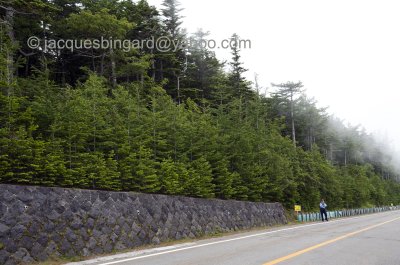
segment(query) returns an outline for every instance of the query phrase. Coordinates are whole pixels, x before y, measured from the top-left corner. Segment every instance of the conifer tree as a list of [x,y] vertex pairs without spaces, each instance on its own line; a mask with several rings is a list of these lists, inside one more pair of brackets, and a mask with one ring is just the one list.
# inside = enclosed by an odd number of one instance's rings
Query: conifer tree
[[295,121],[294,112],[295,98],[296,94],[300,93],[303,86],[304,85],[300,82],[295,83],[293,82],[286,82],[288,83],[276,84],[272,84],[272,86],[280,88],[280,89],[277,93],[278,96],[288,102],[290,110],[289,115],[290,113],[291,130],[291,134],[294,147],[295,145],[296,147],[296,142]]

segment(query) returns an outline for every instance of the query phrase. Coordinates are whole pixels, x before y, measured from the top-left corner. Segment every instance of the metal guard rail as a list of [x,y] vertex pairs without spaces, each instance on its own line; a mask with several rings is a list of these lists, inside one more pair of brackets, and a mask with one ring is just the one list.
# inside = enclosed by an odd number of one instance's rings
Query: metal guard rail
[[[352,216],[368,214],[387,211],[395,210],[399,210],[400,206],[387,206],[383,207],[367,208],[347,209],[332,211],[327,211],[327,213],[328,219]],[[297,221],[301,222],[305,222],[320,221],[321,219],[321,215],[319,212],[305,213],[299,212],[297,215]]]

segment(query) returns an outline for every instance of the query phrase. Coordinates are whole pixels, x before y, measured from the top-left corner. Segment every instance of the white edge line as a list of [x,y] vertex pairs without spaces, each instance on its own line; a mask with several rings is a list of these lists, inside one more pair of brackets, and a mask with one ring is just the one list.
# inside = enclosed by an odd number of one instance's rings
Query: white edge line
[[162,251],[166,251],[182,247],[191,246],[197,243],[193,242],[188,242],[190,243],[185,243],[174,245],[167,246],[163,247],[152,248],[140,250],[133,251],[131,250],[125,253],[111,255],[100,257],[94,258],[89,260],[85,260],[77,262],[73,262],[65,264],[66,265],[86,265],[97,264],[103,262],[112,261],[117,259],[121,259],[120,260],[149,254]]
[[[302,225],[300,225],[293,227],[270,231],[240,237],[229,239],[197,245],[161,252],[140,256],[125,259],[121,260],[104,263],[100,263],[97,265],[109,265],[116,264],[128,261],[136,260],[151,257],[167,254],[182,251],[197,248],[218,244],[239,240],[275,233],[285,231],[308,227],[328,224],[329,223],[335,223],[350,220],[368,217],[372,215],[370,214],[365,215],[336,220],[325,223],[317,223]],[[382,213],[387,213],[387,212],[379,212],[375,214]],[[79,263],[72,263],[70,264],[83,264],[78,262]],[[100,260],[96,262],[101,262]],[[395,210],[390,212],[394,212]]]

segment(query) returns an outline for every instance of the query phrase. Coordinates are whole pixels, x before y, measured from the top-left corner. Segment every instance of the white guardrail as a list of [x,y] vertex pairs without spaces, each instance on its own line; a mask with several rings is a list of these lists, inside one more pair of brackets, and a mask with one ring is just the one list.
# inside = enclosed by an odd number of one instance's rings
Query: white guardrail
[[[400,209],[400,206],[384,206],[386,207],[365,208],[351,209],[347,209],[331,211],[327,211],[327,215],[329,219],[333,218],[337,218],[351,216],[361,215],[374,213],[387,211],[396,210]],[[297,215],[297,221],[302,222],[308,222],[321,220],[321,214],[318,212],[314,212],[308,213],[298,212]]]

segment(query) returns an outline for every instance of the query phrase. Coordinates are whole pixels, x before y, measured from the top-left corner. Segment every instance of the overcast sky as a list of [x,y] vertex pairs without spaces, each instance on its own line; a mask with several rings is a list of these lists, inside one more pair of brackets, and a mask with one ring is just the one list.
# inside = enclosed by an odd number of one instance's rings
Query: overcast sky
[[[180,0],[184,22],[182,26],[194,33],[199,27],[211,32],[211,37],[218,41],[229,37],[235,32],[245,39],[251,39],[252,49],[242,50],[242,58],[248,71],[248,78],[253,81],[254,72],[258,74],[260,84],[264,87],[270,87],[271,82],[278,83],[288,81],[302,81],[310,97],[314,97],[323,106],[329,106],[329,112],[355,125],[360,124],[369,131],[389,137],[400,152],[400,82],[400,0],[338,0],[332,1],[310,0],[249,0],[243,1],[221,0]],[[216,49],[217,56],[221,59],[230,59],[228,51]],[[159,7],[162,0],[148,0],[152,4]]]

